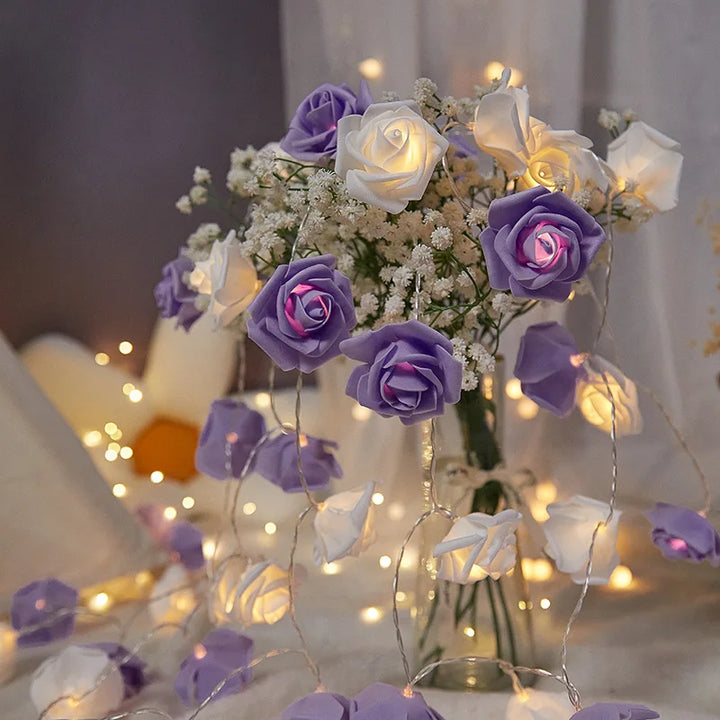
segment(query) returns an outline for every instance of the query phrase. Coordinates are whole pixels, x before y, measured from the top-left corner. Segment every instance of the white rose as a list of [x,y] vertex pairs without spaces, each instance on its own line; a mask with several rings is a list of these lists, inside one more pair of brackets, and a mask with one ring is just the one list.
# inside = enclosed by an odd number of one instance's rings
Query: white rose
[[675,207],[678,201],[678,189],[683,159],[678,143],[641,121],[636,121],[631,123],[627,129],[608,146],[608,165],[618,177],[621,185],[659,212],[667,211]]
[[314,560],[317,565],[337,560],[348,555],[357,556],[374,542],[375,536],[372,502],[374,483],[370,482],[365,487],[332,495],[320,504],[314,519],[315,538],[314,551]]
[[216,241],[213,245],[208,260],[197,262],[190,278],[191,285],[201,294],[211,296],[209,310],[215,318],[216,324],[226,326],[248,307],[260,289],[260,285],[255,268],[251,261],[243,255],[233,229],[223,241]]
[[514,567],[516,559],[516,538],[515,533],[523,516],[515,510],[507,509],[493,516],[478,512],[472,513],[455,521],[450,531],[434,549],[433,556],[440,558],[440,567],[437,574],[438,579],[464,584],[475,582],[489,576],[496,580]]
[[421,199],[437,164],[447,151],[449,142],[423,119],[418,105],[411,101],[370,104],[363,116],[349,115],[338,120],[338,136],[335,172],[346,181],[348,192],[352,197],[395,214],[405,209],[409,201]]
[[576,403],[587,421],[608,433],[611,431],[612,419],[612,405],[615,404],[615,423],[617,436],[641,434],[643,427],[643,419],[639,409],[637,389],[633,381],[626,377],[621,370],[599,356],[594,356],[588,361],[588,377],[579,381],[576,394]]
[[[71,720],[103,717],[118,707],[122,702],[124,695],[124,685],[120,671],[115,667],[110,668],[107,654],[99,649],[74,646],[69,646],[57,655],[44,661],[33,674],[30,692],[32,702],[39,713],[63,696],[69,696],[53,705],[45,717]],[[98,683],[99,678],[107,671],[107,675]]]
[[[599,522],[605,522],[610,510],[608,503],[576,494],[569,501],[551,503],[547,508],[549,519],[542,525],[547,541],[545,551],[555,562],[559,571],[570,574],[573,581],[578,584],[584,583],[590,545],[595,528]],[[594,547],[590,585],[607,584],[612,572],[619,563],[619,557],[616,550],[620,512],[616,510],[609,524],[598,531]]]
[[248,565],[246,559],[239,557],[231,557],[223,563],[219,577],[212,588],[210,602],[210,616],[213,621],[219,623],[236,623],[246,626],[253,624],[273,624],[281,619],[289,609],[289,577],[286,571],[268,561]]
[[593,141],[573,131],[559,131],[529,115],[529,96],[526,90],[513,87],[500,87],[499,89],[482,97],[476,108],[473,126],[473,134],[479,147],[494,158],[510,177],[520,177],[520,188],[527,188],[542,185],[551,189],[562,186],[565,192],[571,194],[589,185],[605,190],[608,180],[597,157],[589,150]]

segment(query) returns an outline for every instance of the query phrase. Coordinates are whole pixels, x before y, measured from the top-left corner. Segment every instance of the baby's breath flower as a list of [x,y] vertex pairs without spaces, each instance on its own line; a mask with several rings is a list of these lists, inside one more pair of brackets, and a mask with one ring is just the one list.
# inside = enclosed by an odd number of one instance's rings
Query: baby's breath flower
[[191,214],[192,210],[192,203],[190,197],[187,195],[183,195],[176,201],[175,206],[180,213],[185,214]]
[[437,93],[438,87],[433,81],[428,78],[420,78],[415,81],[413,88],[413,98],[420,106],[427,105],[432,98]]
[[457,113],[457,100],[452,96],[447,96],[442,99],[441,106],[441,113],[449,118],[454,117]]
[[384,90],[381,95],[381,102],[392,102],[400,100],[399,94],[395,91],[389,90]]
[[461,387],[463,391],[469,391],[473,390],[477,388],[479,383],[479,379],[474,371],[468,369],[464,369],[462,375],[462,382]]
[[513,299],[511,295],[501,292],[497,292],[492,299],[492,307],[497,313],[504,314],[510,311],[513,305]]
[[625,121],[629,123],[636,121],[638,118],[637,114],[632,108],[627,108],[622,112],[622,116]]
[[209,170],[200,166],[196,166],[193,175],[193,182],[197,185],[206,184],[211,182],[211,175]]
[[190,199],[194,205],[201,205],[207,203],[207,188],[201,185],[196,185],[191,188],[189,193]]
[[615,111],[609,110],[605,108],[602,108],[599,113],[598,118],[598,124],[602,127],[608,130],[616,130],[620,122],[620,115]]
[[442,226],[435,229],[431,234],[430,240],[432,245],[438,250],[442,250],[452,246],[453,240],[452,231],[447,227]]
[[486,225],[488,220],[488,213],[486,208],[472,208],[467,215],[467,221],[469,225],[473,225],[478,226]]

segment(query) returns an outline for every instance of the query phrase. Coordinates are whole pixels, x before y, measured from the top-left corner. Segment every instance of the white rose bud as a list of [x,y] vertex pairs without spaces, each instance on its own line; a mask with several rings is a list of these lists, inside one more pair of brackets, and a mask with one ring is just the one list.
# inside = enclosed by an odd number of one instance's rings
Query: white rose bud
[[[47,718],[55,719],[74,720],[98,718],[107,715],[121,704],[124,696],[124,685],[120,671],[116,668],[108,668],[108,655],[99,649],[76,646],[69,646],[57,655],[44,661],[33,674],[30,692],[32,702],[39,714],[62,696],[68,696],[54,704],[46,714]],[[99,678],[107,671],[107,675],[98,683]]]
[[516,531],[522,518],[521,514],[514,510],[508,509],[493,516],[478,512],[472,513],[455,521],[450,531],[434,549],[433,556],[441,559],[437,578],[463,584],[475,582],[489,576],[496,580],[514,567],[516,559]]
[[[555,562],[559,571],[570,574],[573,581],[578,584],[584,583],[591,541],[597,524],[606,520],[610,509],[608,503],[576,494],[569,501],[552,503],[546,507],[550,518],[542,525],[547,541],[545,551]],[[596,585],[607,584],[612,572],[619,563],[619,558],[616,549],[620,511],[616,510],[609,524],[599,529],[594,546],[590,584]]]
[[613,402],[615,407],[615,427],[617,436],[641,434],[643,427],[643,419],[639,409],[637,389],[633,381],[626,377],[620,369],[598,356],[592,356],[588,364],[588,376],[578,382],[576,394],[576,403],[586,420],[607,433],[611,432]]
[[357,556],[374,542],[375,535],[372,504],[371,500],[375,484],[371,482],[362,488],[335,494],[320,504],[314,519],[314,527],[316,535],[314,547],[314,560],[317,565],[337,560],[348,555]]
[[410,201],[421,200],[437,164],[445,154],[449,145],[448,141],[422,118],[419,106],[410,100],[401,102],[379,103],[369,106],[363,116],[349,115],[338,120],[338,140],[335,172],[345,180],[349,195],[357,199],[395,214],[404,210]]
[[273,624],[281,619],[289,609],[289,577],[287,572],[278,566],[267,561],[248,565],[244,558],[232,557],[223,563],[221,573],[213,588],[209,603],[211,621],[218,623],[235,623],[246,626],[253,624]]
[[200,294],[210,295],[211,301],[209,309],[219,326],[226,326],[248,307],[260,289],[260,285],[255,268],[251,261],[243,255],[235,235],[235,231],[231,231],[223,241],[217,241],[213,244],[209,259],[197,263],[190,277],[191,284]]
[[659,212],[664,212],[676,207],[678,200],[678,189],[683,159],[680,144],[641,121],[634,121],[621,135],[611,142],[608,148],[607,164],[624,184],[632,188],[632,193],[644,201]]

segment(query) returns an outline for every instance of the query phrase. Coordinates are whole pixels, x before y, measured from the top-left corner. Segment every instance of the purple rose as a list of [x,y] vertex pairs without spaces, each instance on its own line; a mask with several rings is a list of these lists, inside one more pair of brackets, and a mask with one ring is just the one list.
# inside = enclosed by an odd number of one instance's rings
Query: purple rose
[[[280,434],[262,445],[258,453],[254,470],[287,493],[302,492],[303,488],[297,466],[296,433]],[[317,490],[325,488],[329,483],[331,477],[339,478],[343,476],[342,470],[332,453],[326,447],[338,448],[337,443],[301,434],[301,443],[300,455],[302,466],[308,489]]]
[[658,502],[655,508],[645,514],[653,525],[652,541],[667,559],[684,559],[693,562],[700,562],[706,558],[713,567],[720,567],[720,536],[711,523],[704,517],[691,509],[666,503]]
[[572,282],[581,279],[605,238],[604,231],[591,215],[561,192],[551,192],[546,188],[539,186],[492,201],[489,208],[488,226],[479,237],[484,253],[491,287],[500,290],[510,290],[517,297],[565,301],[570,294]]
[[311,372],[330,359],[340,354],[339,343],[346,338],[357,323],[349,278],[335,269],[335,258],[331,254],[298,259],[287,265],[279,266],[248,308],[249,317],[247,321],[248,336],[270,356],[282,370],[299,369],[303,372]]
[[514,375],[521,381],[522,392],[542,407],[560,416],[567,416],[573,409],[577,384],[586,374],[581,364],[581,357],[572,335],[563,327],[555,322],[546,322],[530,326],[521,339],[514,371]]
[[350,720],[351,714],[355,707],[355,702],[339,694],[326,692],[315,692],[300,699],[289,706],[282,713],[279,720]]
[[407,697],[401,690],[383,683],[376,683],[361,691],[355,698],[358,710],[352,714],[352,720],[443,720],[441,715],[427,705],[421,693],[414,691],[411,697]]
[[443,335],[415,319],[403,323],[389,324],[375,331],[369,331],[341,343],[341,351],[350,358],[366,363],[352,371],[346,387],[346,394],[356,399],[360,404],[373,410],[384,417],[399,416],[403,424],[409,425],[443,414],[444,403],[456,404],[460,398],[462,378],[462,364],[452,357],[452,343]]
[[[70,636],[73,632],[75,620],[75,610],[78,600],[78,591],[54,578],[46,579],[32,582],[18,590],[12,597],[10,614],[12,627],[18,632],[17,643],[18,647],[30,647],[41,646]],[[31,627],[40,625],[37,629],[30,630]]]
[[366,82],[363,78],[357,97],[347,84],[336,85],[325,83],[311,92],[299,105],[292,120],[287,134],[280,142],[280,146],[286,153],[299,160],[314,162],[324,157],[335,157],[337,145],[337,125],[340,118],[349,115],[358,114],[362,115],[373,101]]
[[[175,690],[186,705],[199,704],[205,701],[212,694],[216,687],[234,671],[251,663],[254,643],[249,637],[224,629],[217,629],[210,632],[203,641],[195,646],[193,651],[182,663],[174,684]],[[239,692],[251,679],[253,671],[246,669],[230,678],[215,697],[219,697]]]
[[[212,402],[208,417],[201,433],[195,456],[195,465],[199,471],[219,480],[225,480],[230,475],[235,478],[239,478],[251,453],[266,433],[265,423],[261,414],[247,407],[244,403],[235,401],[229,398],[223,398]],[[228,459],[226,453],[229,448],[229,474],[228,472]]]
[[108,657],[110,661],[114,662],[118,667],[125,687],[125,698],[135,695],[146,685],[147,681],[144,671],[145,664],[141,659],[136,656],[131,654],[127,649],[117,643],[109,642],[101,642],[90,644],[85,646],[103,651]]
[[167,547],[173,560],[179,562],[188,570],[197,570],[203,568],[205,564],[203,549],[203,535],[199,528],[188,522],[178,522],[171,526],[167,534]]
[[569,720],[653,720],[660,717],[658,713],[642,705],[637,704],[619,703],[598,703],[574,713]]
[[184,272],[192,272],[194,265],[191,259],[180,253],[177,258],[166,264],[162,270],[162,278],[154,290],[154,296],[162,318],[177,318],[176,327],[182,326],[186,333],[202,313],[195,305],[195,300],[197,292],[188,287],[183,281]]

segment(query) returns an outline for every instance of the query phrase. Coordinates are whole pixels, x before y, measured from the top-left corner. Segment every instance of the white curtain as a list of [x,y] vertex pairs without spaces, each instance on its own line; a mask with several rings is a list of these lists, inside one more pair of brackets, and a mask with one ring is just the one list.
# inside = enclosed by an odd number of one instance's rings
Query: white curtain
[[[634,235],[616,235],[616,259],[612,275],[609,326],[617,343],[619,364],[629,376],[657,391],[719,491],[720,483],[712,471],[720,465],[717,431],[720,407],[719,356],[703,357],[702,346],[709,335],[710,307],[719,304],[717,274],[720,258],[713,254],[707,224],[720,222],[720,200],[716,152],[720,138],[720,95],[715,73],[720,57],[720,4],[714,0],[629,0],[609,2],[566,0],[284,0],[283,13],[287,113],[289,117],[300,100],[322,81],[359,83],[358,63],[369,56],[381,60],[384,71],[370,86],[376,98],[387,88],[409,96],[414,78],[427,75],[437,82],[442,94],[471,95],[474,84],[485,84],[484,69],[492,60],[519,69],[530,92],[532,113],[559,129],[575,129],[596,139],[597,153],[603,156],[608,136],[594,122],[600,107],[635,110],[642,119],[680,142],[686,159],[678,209],[654,219]],[[575,414],[563,421],[543,414],[531,422],[514,417],[509,407],[505,455],[510,465],[527,465],[543,475],[556,477],[561,488],[606,497],[610,465],[608,438]],[[651,401],[641,398],[647,428],[642,436],[620,440],[621,495],[693,504],[702,498],[693,470]],[[543,309],[528,321],[562,317],[583,347],[591,345],[598,316],[588,300],[580,297],[567,308]],[[511,371],[521,326],[504,338],[503,347]],[[600,350],[613,360],[613,346],[605,341]]]

